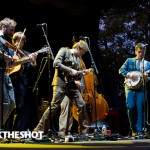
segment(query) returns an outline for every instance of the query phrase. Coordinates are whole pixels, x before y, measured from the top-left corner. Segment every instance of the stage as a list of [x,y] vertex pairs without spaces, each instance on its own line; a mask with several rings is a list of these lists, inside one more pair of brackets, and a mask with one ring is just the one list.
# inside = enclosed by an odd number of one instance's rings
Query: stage
[[150,150],[150,139],[143,138],[143,139],[125,138],[121,138],[111,137],[104,139],[100,138],[96,137],[98,138],[94,138],[78,139],[74,139],[74,141],[70,142],[65,142],[65,140],[59,139],[51,139],[51,138],[40,141],[41,140],[37,141],[28,140],[21,143],[13,143],[13,141],[12,139],[12,143],[1,143],[0,145],[0,149],[8,149],[15,150],[16,148],[19,149],[30,149],[34,150],[36,149],[40,150],[45,149],[84,149],[88,150],[95,149],[101,149],[112,150],[116,149],[120,150],[134,150],[132,149],[141,150]]

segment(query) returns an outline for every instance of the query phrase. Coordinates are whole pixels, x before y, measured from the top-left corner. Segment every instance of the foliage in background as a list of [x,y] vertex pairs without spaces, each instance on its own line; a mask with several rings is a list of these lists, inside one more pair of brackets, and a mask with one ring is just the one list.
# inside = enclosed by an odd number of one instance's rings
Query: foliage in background
[[[121,67],[125,60],[129,57],[135,57],[134,52],[134,47],[137,43],[141,42],[149,45],[150,43],[150,22],[149,24],[150,20],[149,18],[150,14],[150,6],[149,1],[145,0],[137,0],[137,1],[132,3],[132,2],[125,7],[113,8],[101,11],[100,10],[99,29],[99,39],[98,44],[101,55],[101,59],[103,66],[103,74],[105,75],[104,82],[107,100],[109,104],[109,106],[114,108],[115,107],[119,108],[124,107],[125,101],[124,88],[123,86],[124,78],[120,75],[118,73],[119,68]],[[150,52],[148,51],[147,52],[146,57],[150,62]]]

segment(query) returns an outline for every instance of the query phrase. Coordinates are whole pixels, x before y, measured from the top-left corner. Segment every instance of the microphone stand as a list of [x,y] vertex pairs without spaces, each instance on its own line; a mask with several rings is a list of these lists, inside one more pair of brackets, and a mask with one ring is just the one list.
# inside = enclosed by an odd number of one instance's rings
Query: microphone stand
[[[148,100],[146,94],[147,92],[146,83],[144,79],[143,80],[144,94],[144,99],[145,103],[147,106],[147,108],[144,104],[144,112],[146,112],[146,121],[147,125],[150,125],[150,123],[148,121],[149,116],[148,113]],[[143,57],[142,64],[142,74],[144,77],[144,67],[145,69],[144,64],[144,59]],[[145,46],[145,54],[146,52],[146,44]],[[145,123],[145,127],[146,129],[146,125]],[[145,99],[146,99],[146,100],[145,101]]]
[[[99,131],[97,124],[97,114],[96,103],[96,99],[95,86],[95,80],[94,83],[94,94],[93,92],[94,97],[95,109],[94,107],[95,111],[95,121],[96,119],[95,124],[95,132],[94,130],[95,135],[97,135]],[[97,75],[99,74],[99,72],[96,65],[91,52],[90,47],[90,40],[88,37],[89,45],[89,51],[88,51],[90,55],[91,59],[92,66],[95,70]],[[85,40],[87,43],[86,39],[85,37]],[[93,79],[94,81],[94,78]]]
[[47,25],[45,22],[44,26],[45,24],[46,32],[45,31],[43,25],[41,25],[41,27],[43,31],[44,35],[47,45],[49,48],[48,57],[47,55],[48,67],[48,76],[49,84],[48,82],[49,86],[49,98],[48,96],[49,101],[50,115],[49,113],[50,119],[50,127],[48,131],[48,136],[51,137],[52,136],[51,125],[51,104],[50,97],[51,99],[50,95],[50,91],[51,93],[50,88],[50,84],[51,86],[50,79],[50,59],[54,60],[54,56],[51,49],[50,45],[48,41],[47,34]]
[[[142,78],[143,82],[142,80],[143,86],[143,91],[144,89],[143,93],[144,91],[144,98],[143,96],[145,103],[146,101],[147,103],[147,99],[145,102],[146,94],[146,90],[147,91],[146,87],[146,83],[144,79],[144,67],[145,69],[144,64],[144,60],[145,60],[143,56],[142,63],[142,72],[141,70],[142,74]],[[146,108],[144,103],[144,114],[146,112]],[[144,115],[145,117],[145,114]],[[145,119],[145,118],[144,117],[144,119]],[[145,126],[145,125],[144,124],[144,126]]]
[[[37,108],[38,105],[37,104],[38,104],[38,95],[40,94],[38,92],[39,92],[38,83],[41,76],[45,67],[47,62],[47,57],[42,58],[41,65],[40,65],[39,72],[38,72],[37,78],[32,92],[36,91],[36,108]],[[43,67],[42,67],[43,60],[46,59],[46,60],[44,64]],[[38,110],[36,109],[36,111],[38,113]],[[43,68],[41,69],[41,68]]]
[[[144,115],[143,113],[144,117],[144,121],[143,119],[144,123],[144,132],[145,136],[148,136],[148,130],[146,125],[150,125],[148,122],[148,100],[146,95],[147,93],[146,83],[143,77],[144,75],[144,67],[145,69],[144,64],[144,60],[145,60],[143,56],[142,62],[142,66],[141,69],[142,67],[141,74],[142,72],[142,77],[143,83],[142,81],[143,85],[142,84],[143,88],[144,92],[143,90],[144,94],[144,98],[143,96],[144,100],[144,107],[143,105],[144,109],[143,107],[144,113]],[[146,45],[145,47],[145,54],[146,52]],[[146,106],[147,104],[147,108]]]
[[[38,82],[40,78],[47,62],[47,57],[42,58],[41,64],[39,70],[37,78],[32,92],[34,92],[35,90],[38,90]],[[42,68],[42,70],[41,70],[41,67],[42,67],[42,63],[44,59],[46,59],[45,64],[44,64],[44,67]],[[38,92],[37,92],[38,95]],[[41,71],[40,70],[41,70]]]

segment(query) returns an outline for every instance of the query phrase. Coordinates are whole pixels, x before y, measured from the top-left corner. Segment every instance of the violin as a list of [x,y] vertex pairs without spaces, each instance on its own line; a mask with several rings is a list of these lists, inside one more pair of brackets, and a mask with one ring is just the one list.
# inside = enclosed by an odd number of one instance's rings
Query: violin
[[23,58],[23,56],[27,56],[27,54],[26,54],[18,48],[7,41],[5,41],[5,45],[9,48],[10,48],[21,55]]

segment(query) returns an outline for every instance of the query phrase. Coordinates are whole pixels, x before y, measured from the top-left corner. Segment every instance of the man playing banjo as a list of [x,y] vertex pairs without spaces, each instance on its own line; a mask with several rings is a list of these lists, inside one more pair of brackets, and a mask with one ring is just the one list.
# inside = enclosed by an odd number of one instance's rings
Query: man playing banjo
[[144,108],[147,97],[145,84],[149,79],[150,81],[150,77],[148,77],[148,73],[150,72],[150,62],[144,60],[144,58],[146,51],[146,45],[142,43],[138,43],[135,47],[135,51],[136,57],[132,58],[127,58],[127,59],[124,63],[119,70],[119,74],[120,74],[125,77],[125,88],[126,104],[128,117],[130,125],[131,134],[130,135],[134,137],[136,136],[141,137],[143,137],[143,132],[146,126],[146,113]]

